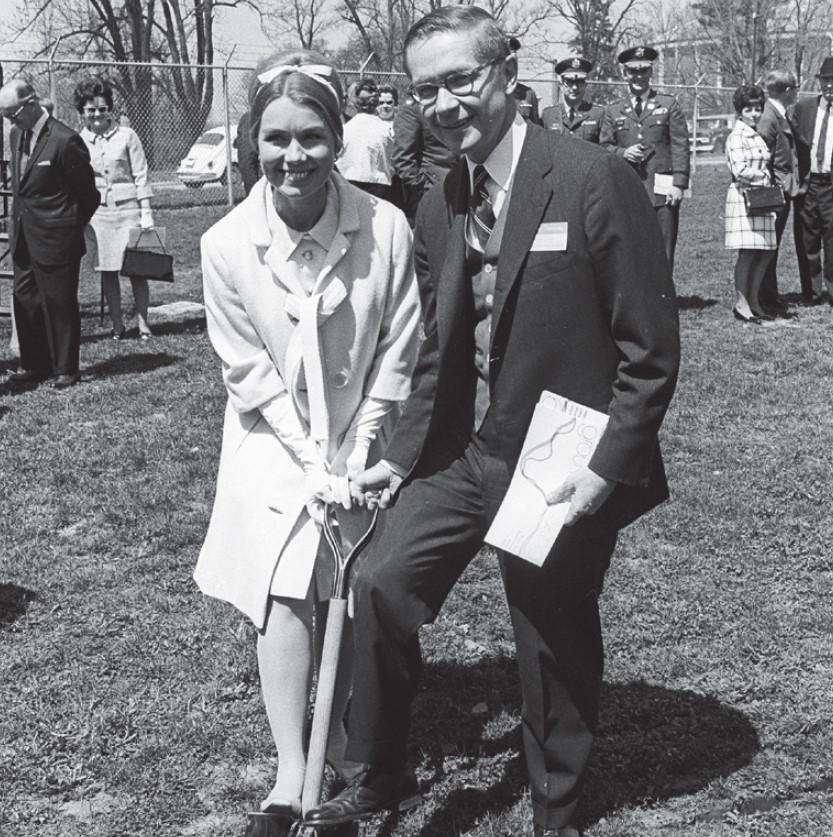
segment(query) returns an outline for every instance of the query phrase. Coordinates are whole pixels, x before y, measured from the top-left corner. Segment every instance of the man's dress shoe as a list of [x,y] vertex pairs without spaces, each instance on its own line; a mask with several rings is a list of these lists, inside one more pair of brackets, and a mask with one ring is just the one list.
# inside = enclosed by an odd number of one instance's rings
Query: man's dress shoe
[[371,766],[357,776],[337,795],[317,808],[309,812],[305,818],[305,824],[314,827],[328,827],[366,818],[381,811],[392,810],[403,811],[415,806],[422,800],[415,776],[410,772],[389,772]]
[[575,826],[565,826],[558,828],[545,828],[536,824],[533,830],[534,837],[581,837],[581,833]]
[[52,384],[52,387],[59,390],[66,389],[75,385],[80,381],[80,374],[76,373],[74,374],[65,374],[57,376],[57,377]]
[[9,373],[7,380],[12,383],[34,383],[42,381],[46,379],[49,375],[32,370],[25,369],[21,367]]

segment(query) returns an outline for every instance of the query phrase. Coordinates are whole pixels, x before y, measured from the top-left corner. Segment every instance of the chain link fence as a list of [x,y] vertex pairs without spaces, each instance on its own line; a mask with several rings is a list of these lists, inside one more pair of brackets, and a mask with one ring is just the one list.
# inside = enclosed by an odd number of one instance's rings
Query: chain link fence
[[[99,62],[85,60],[41,58],[2,62],[3,78],[22,77],[32,82],[42,97],[51,99],[56,117],[79,130],[82,122],[73,102],[74,87],[84,78],[95,74],[109,81],[114,90],[116,117],[136,130],[147,153],[157,206],[180,206],[233,203],[244,196],[236,161],[236,135],[238,121],[247,109],[247,90],[253,66],[152,64]],[[735,88],[694,85],[657,85],[657,89],[676,96],[689,121],[695,164],[698,156],[722,154],[722,142],[734,121],[732,97]],[[407,93],[407,77],[401,73],[388,73],[346,68],[341,71],[344,87],[364,76],[394,85],[403,97]],[[627,95],[626,82],[589,81],[587,97],[604,106]],[[537,94],[541,109],[560,100],[560,87],[556,76],[522,78]],[[4,135],[3,159],[9,159],[7,140]]]

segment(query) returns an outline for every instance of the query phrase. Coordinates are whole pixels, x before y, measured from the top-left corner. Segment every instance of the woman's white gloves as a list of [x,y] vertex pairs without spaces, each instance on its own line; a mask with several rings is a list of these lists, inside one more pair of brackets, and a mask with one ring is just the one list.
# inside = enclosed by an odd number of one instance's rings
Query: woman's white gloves
[[143,206],[140,210],[140,225],[141,229],[152,229],[154,226],[154,219],[152,211],[149,206]]
[[324,503],[337,503],[348,511],[353,505],[350,482],[365,469],[370,446],[394,402],[367,397],[362,403],[345,435],[339,450],[329,465],[316,442],[308,436],[298,417],[288,392],[283,392],[259,408],[261,414],[278,437],[290,450],[302,465],[305,474],[304,491],[304,502],[311,517],[319,523],[323,520]]

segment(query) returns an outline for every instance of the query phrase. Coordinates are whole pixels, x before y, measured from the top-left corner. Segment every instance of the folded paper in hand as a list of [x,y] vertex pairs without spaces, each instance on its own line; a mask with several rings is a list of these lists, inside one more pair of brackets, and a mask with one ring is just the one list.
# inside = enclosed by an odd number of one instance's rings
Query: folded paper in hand
[[487,543],[539,566],[543,564],[563,525],[569,506],[569,501],[549,506],[545,498],[561,485],[570,473],[588,463],[607,425],[608,416],[545,390],[536,406],[510,486],[485,539]]

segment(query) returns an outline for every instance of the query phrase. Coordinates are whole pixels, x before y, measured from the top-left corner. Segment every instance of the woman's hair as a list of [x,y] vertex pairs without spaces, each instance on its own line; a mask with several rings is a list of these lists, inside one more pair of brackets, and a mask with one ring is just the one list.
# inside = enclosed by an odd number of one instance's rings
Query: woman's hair
[[764,103],[764,93],[761,87],[757,85],[741,85],[735,91],[733,95],[733,104],[736,114],[740,115],[743,109],[754,103]]
[[399,93],[397,89],[394,85],[387,83],[383,83],[378,86],[378,92],[380,95],[383,93],[391,94],[393,97],[393,101],[395,105],[399,103]]
[[426,15],[411,27],[405,38],[404,49],[406,69],[408,51],[411,46],[424,40],[436,33],[471,34],[475,36],[474,46],[476,60],[484,62],[508,58],[512,53],[509,42],[509,38],[491,14],[478,6],[460,5],[450,5],[441,7]]
[[[343,147],[343,128],[340,114],[344,97],[340,79],[331,62],[320,53],[309,50],[300,49],[275,54],[260,64],[253,74],[249,87],[250,131],[252,142],[256,147],[262,115],[270,103],[285,96],[295,103],[311,108],[319,115],[334,137],[337,153]],[[301,67],[309,67],[305,72]]]
[[74,105],[77,111],[81,114],[86,103],[100,96],[105,100],[109,109],[113,110],[113,95],[112,88],[108,82],[99,76],[91,76],[84,79],[75,87],[73,95]]

